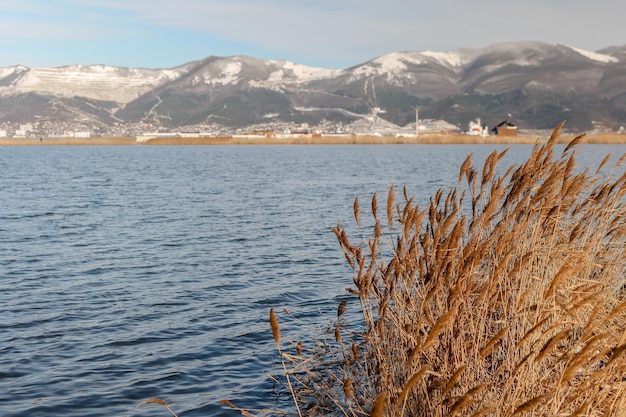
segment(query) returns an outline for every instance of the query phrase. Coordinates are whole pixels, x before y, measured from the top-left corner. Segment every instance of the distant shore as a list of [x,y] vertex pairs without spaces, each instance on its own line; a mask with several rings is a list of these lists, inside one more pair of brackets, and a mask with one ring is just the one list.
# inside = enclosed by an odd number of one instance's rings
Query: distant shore
[[[298,145],[335,144],[343,145],[348,144],[489,144],[532,144],[548,139],[543,137],[527,136],[508,137],[504,136],[492,136],[485,138],[479,136],[459,135],[426,134],[418,137],[391,137],[369,136],[330,136],[287,138],[262,138],[204,137],[200,138],[178,137],[156,138],[141,142],[137,142],[134,138],[128,137],[60,138],[27,139],[19,138],[0,138],[0,146],[43,146],[134,145],[140,146],[151,145],[277,145],[281,144]],[[626,134],[598,134],[588,135],[580,142],[590,144],[626,144]],[[567,143],[572,140],[574,136],[564,135],[557,140],[561,143]]]

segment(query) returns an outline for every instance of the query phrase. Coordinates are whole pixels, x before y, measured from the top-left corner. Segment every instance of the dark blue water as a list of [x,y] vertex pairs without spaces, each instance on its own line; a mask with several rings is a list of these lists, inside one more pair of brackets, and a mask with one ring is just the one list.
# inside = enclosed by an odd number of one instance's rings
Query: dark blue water
[[[155,396],[167,401],[180,416],[232,416],[240,414],[218,404],[224,398],[246,408],[277,408],[290,403],[268,376],[277,374],[275,349],[268,323],[269,307],[285,308],[306,323],[318,324],[323,313],[332,315],[353,278],[331,230],[339,221],[351,226],[353,198],[358,194],[364,208],[375,191],[384,199],[391,183],[406,187],[423,204],[436,189],[455,185],[460,164],[471,151],[479,163],[497,146],[221,146],[25,147],[0,147],[0,416],[125,416],[170,415],[155,404],[136,409],[138,402]],[[598,163],[607,152],[625,153],[625,146],[583,146],[581,160]],[[513,146],[504,163],[523,160],[530,153],[531,146]],[[311,329],[293,326],[283,331],[294,339],[307,338]]]

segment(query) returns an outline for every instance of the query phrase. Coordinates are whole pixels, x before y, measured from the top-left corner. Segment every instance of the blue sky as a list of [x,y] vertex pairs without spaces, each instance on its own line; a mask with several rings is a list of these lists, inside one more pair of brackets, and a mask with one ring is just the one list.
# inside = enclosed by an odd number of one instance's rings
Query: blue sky
[[540,41],[565,44],[593,51],[609,46],[626,44],[626,2],[622,0],[511,0],[507,2],[497,0],[163,0],[0,0],[0,67],[23,65],[30,67],[51,67],[76,64],[102,64],[133,67],[170,68],[210,56],[248,55],[265,59],[284,59],[307,65],[329,68],[345,68],[391,52],[406,51],[448,51],[465,47],[483,47],[493,43],[507,41]]

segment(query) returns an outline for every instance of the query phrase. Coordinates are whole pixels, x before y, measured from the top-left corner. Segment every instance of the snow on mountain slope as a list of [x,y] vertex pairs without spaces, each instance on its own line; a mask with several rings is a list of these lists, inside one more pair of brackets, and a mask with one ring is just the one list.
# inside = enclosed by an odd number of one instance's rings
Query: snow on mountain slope
[[51,68],[34,68],[24,72],[12,85],[15,92],[36,92],[68,97],[80,96],[93,99],[126,103],[164,83],[178,78],[186,71],[184,66],[172,69],[157,70],[147,69],[116,67],[101,65],[85,66],[79,65],[65,67]]
[[270,72],[266,79],[249,80],[249,86],[259,88],[265,88],[276,91],[281,91],[290,86],[303,84],[309,82],[319,80],[332,78],[337,76],[342,73],[342,70],[337,70],[314,67],[307,66],[288,61],[280,60],[268,60],[266,65]]
[[392,53],[378,57],[364,64],[355,67],[352,71],[351,81],[356,79],[363,78],[385,74],[391,79],[397,80],[403,78],[408,68],[406,64],[411,64],[418,65],[422,63],[421,54],[417,52],[401,52],[397,53]]
[[593,52],[578,48],[567,45],[563,45],[571,49],[589,59],[603,63],[614,63],[619,62],[619,59],[615,57],[595,52]]
[[472,60],[473,55],[464,50],[459,50],[448,52],[434,52],[430,51],[416,52],[412,51],[406,52],[399,52],[387,54],[374,59],[368,62],[353,68],[350,81],[374,76],[387,75],[388,80],[397,85],[401,85],[405,82],[414,78],[412,74],[416,67],[422,66],[425,68],[436,66],[441,66],[453,72],[459,71]]
[[21,75],[29,70],[29,69],[23,66],[13,66],[11,67],[0,68],[0,95],[5,94],[13,90],[13,86],[15,82]]
[[619,61],[625,61],[626,59],[626,45],[621,45],[623,46],[612,46],[605,48],[602,49],[596,52],[604,55],[608,55],[615,58]]
[[242,64],[239,57],[234,57],[229,59],[221,59],[211,64],[210,69],[195,74],[192,79],[192,85],[197,85],[201,83],[213,87],[229,85],[238,83],[241,79]]
[[13,67],[8,67],[0,68],[0,81],[5,78],[13,75],[21,73],[28,70],[29,69],[23,66],[11,66]]
[[455,67],[460,67],[464,65],[469,61],[468,57],[463,55],[460,51],[440,52],[425,51],[420,54],[425,56],[430,57],[448,66]]
[[276,91],[280,91],[289,86],[297,85],[316,80],[335,77],[340,71],[306,66],[283,60],[262,60],[246,56],[232,56],[230,57],[211,57],[200,64],[193,73],[191,81],[192,86],[205,85],[213,88],[237,85],[241,83],[254,88],[264,88]]
[[280,66],[286,71],[293,74],[298,80],[303,82],[337,76],[342,70],[320,68],[316,67],[311,67],[287,61],[268,61]]

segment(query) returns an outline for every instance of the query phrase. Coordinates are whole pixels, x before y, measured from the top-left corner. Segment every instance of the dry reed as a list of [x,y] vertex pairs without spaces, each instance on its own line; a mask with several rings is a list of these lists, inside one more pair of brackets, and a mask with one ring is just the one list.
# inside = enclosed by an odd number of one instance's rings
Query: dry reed
[[527,162],[502,170],[497,167],[505,152],[490,154],[481,170],[474,167],[470,156],[460,168],[458,186],[446,192],[440,189],[423,209],[416,205],[405,189],[402,203],[395,202],[395,186],[389,190],[384,220],[378,217],[376,195],[372,199],[372,233],[368,235],[358,198],[354,204],[355,221],[365,238],[354,246],[340,223],[334,230],[344,254],[354,270],[353,285],[349,290],[360,306],[359,322],[347,326],[345,302],[339,306],[337,320],[328,330],[339,334],[335,338],[321,334],[318,340],[292,354],[279,344],[278,320],[272,310],[272,328],[290,386],[293,380],[293,397],[303,415],[390,416],[575,416],[626,416],[626,312],[625,251],[626,221],[624,156],[606,177],[575,169],[576,145],[586,138],[574,138],[560,155],[555,155],[555,144],[561,142],[560,125],[546,144],[536,144]]
[[[360,145],[391,144],[415,144],[419,145],[440,144],[534,144],[538,142],[539,138],[535,136],[490,136],[486,138],[461,134],[451,134],[430,133],[414,137],[402,137],[359,135],[328,135],[281,138],[269,137],[175,137],[153,138],[143,142],[137,142],[135,138],[129,137],[58,138],[29,139],[21,138],[0,138],[0,146],[26,146],[111,145],[265,145],[288,144],[298,145],[335,144],[343,145],[352,144]],[[602,133],[577,137],[576,143],[587,144],[626,144],[626,135],[614,133]],[[576,137],[572,136],[558,136],[557,143],[569,143]]]
[[163,407],[171,413],[174,417],[178,417],[176,413],[174,412],[166,401],[159,399],[155,398],[151,398],[140,402],[137,405],[138,408],[146,404],[148,404],[152,403],[161,405]]

